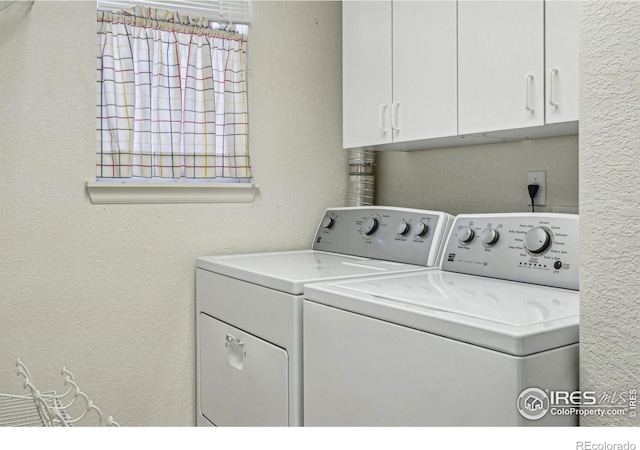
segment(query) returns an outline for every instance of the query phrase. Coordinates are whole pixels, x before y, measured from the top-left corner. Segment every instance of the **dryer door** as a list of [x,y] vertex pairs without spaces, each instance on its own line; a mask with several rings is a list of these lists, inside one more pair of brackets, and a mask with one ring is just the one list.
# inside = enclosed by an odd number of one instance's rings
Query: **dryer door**
[[263,340],[202,313],[199,318],[200,334],[199,350],[200,354],[200,404],[203,415],[217,426],[288,426],[288,356],[286,351]]

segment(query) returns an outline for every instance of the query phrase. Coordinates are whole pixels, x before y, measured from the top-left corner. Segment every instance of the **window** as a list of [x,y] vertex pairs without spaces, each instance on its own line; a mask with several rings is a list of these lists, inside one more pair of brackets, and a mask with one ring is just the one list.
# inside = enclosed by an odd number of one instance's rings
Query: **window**
[[[99,1],[97,14],[98,30],[98,54],[97,181],[136,182],[156,187],[158,182],[200,182],[209,181],[247,183],[252,181],[248,145],[248,120],[246,80],[247,2],[190,2],[142,2],[133,8],[130,1],[111,2]],[[244,15],[244,24],[236,25],[240,13]],[[155,9],[160,6],[169,8],[179,6],[181,10]],[[90,188],[110,183],[92,183]]]

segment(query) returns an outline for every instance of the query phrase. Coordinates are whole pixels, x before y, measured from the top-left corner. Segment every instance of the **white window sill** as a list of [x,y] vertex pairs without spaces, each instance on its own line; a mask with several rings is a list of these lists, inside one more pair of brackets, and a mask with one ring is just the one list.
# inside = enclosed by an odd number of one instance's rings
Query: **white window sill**
[[117,204],[182,203],[252,203],[259,188],[252,183],[233,183],[155,182],[86,182],[86,187],[92,204]]

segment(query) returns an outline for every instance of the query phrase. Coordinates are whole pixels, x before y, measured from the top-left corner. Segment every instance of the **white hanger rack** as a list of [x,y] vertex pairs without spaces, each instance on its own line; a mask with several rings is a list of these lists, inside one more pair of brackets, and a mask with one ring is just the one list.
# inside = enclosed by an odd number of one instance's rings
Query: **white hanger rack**
[[[26,366],[18,359],[16,365],[18,369],[17,374],[24,377],[24,388],[30,390],[30,395],[20,396],[16,395],[0,394],[0,426],[34,426],[57,427],[68,427],[76,425],[101,426],[120,426],[110,415],[105,419],[99,408],[83,393],[75,382],[72,374],[63,367],[61,373],[64,378],[64,384],[70,388],[62,395],[55,392],[40,392],[35,386],[32,378]],[[70,416],[69,411],[79,411],[79,416],[75,419]],[[94,421],[85,420],[92,416]]]

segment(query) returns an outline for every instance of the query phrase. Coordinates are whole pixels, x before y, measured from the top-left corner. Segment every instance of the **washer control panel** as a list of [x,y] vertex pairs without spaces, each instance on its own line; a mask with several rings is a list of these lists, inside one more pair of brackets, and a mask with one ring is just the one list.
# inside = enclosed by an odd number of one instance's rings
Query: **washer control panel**
[[316,233],[313,246],[314,250],[324,251],[389,261],[433,267],[437,265],[439,256],[454,218],[449,214],[442,212],[403,208],[369,206],[363,207],[331,208],[326,211]]
[[579,220],[578,215],[546,213],[512,213],[508,214],[468,215],[458,215],[447,239],[442,262],[442,270],[578,290],[579,286]]

